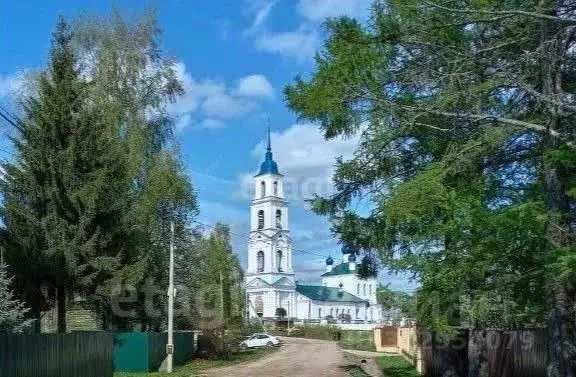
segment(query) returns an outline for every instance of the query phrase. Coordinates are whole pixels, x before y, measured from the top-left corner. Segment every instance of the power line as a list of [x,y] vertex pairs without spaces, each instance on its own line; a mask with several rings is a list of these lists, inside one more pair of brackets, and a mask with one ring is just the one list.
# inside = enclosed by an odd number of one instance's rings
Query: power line
[[[296,249],[292,249],[293,252],[306,254],[318,256],[325,258],[327,258],[327,256],[322,254],[306,251],[307,250]],[[208,224],[195,220],[191,221],[198,224],[202,226],[209,227],[214,229],[217,227],[214,225]],[[245,235],[236,233],[229,230],[230,234],[249,240],[250,240],[250,237]]]

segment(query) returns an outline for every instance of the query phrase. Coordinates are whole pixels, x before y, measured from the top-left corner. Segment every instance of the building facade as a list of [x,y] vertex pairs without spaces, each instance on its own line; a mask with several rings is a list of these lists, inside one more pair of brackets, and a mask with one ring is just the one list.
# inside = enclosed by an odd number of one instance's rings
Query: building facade
[[358,254],[345,246],[342,250],[342,261],[335,265],[332,256],[326,259],[326,272],[321,275],[321,282],[313,284],[300,284],[296,282],[292,262],[292,241],[290,235],[288,216],[288,203],[285,196],[283,179],[273,158],[269,133],[265,159],[253,181],[254,195],[250,208],[251,225],[248,246],[248,265],[245,275],[245,286],[248,304],[248,317],[270,320],[287,319],[323,323],[352,323],[375,324],[382,320],[382,311],[376,300],[377,280],[373,278],[369,279],[361,279],[357,276]]

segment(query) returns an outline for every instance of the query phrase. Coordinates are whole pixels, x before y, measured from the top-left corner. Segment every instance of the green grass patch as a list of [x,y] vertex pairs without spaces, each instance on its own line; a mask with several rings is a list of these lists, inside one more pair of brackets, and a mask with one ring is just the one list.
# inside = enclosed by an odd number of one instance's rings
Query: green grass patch
[[345,368],[348,373],[350,377],[369,377],[369,375],[364,372],[359,366],[355,365],[351,365],[346,367]]
[[420,375],[417,371],[404,357],[400,356],[387,356],[376,358],[376,361],[381,368],[383,372],[386,377],[420,377]]
[[115,373],[113,377],[188,377],[193,376],[198,372],[207,369],[223,367],[259,359],[274,352],[278,348],[270,348],[267,347],[263,348],[251,349],[243,351],[240,351],[225,359],[211,360],[196,359],[185,365],[175,368],[173,373],[171,374],[161,372],[149,373]]

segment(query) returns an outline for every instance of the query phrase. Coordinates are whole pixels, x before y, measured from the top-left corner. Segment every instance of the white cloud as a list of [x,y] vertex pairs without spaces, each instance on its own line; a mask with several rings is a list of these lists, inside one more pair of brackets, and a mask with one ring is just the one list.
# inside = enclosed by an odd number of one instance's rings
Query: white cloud
[[[338,138],[327,141],[318,126],[314,124],[295,124],[280,133],[272,132],[271,139],[274,155],[283,173],[287,176],[301,178],[309,178],[331,176],[334,168],[336,158],[340,156],[347,158],[351,157],[358,144],[359,136],[346,139]],[[251,152],[254,158],[261,159],[264,155],[266,146],[263,139]]]
[[320,39],[318,31],[314,28],[303,25],[298,30],[285,32],[279,32],[275,33],[265,32],[259,35],[255,40],[255,45],[258,50],[272,53],[276,53],[286,57],[296,58],[299,61],[305,61],[313,57],[320,44]]
[[236,87],[234,91],[235,95],[250,97],[273,98],[274,90],[271,84],[265,76],[260,74],[253,75],[247,76],[239,80]]
[[[219,80],[211,79],[196,79],[186,70],[186,66],[180,62],[175,65],[176,76],[182,82],[185,94],[176,100],[177,102],[168,106],[168,111],[177,118],[176,129],[181,132],[189,126],[195,124],[200,128],[218,128],[224,126],[224,120],[239,118],[246,116],[259,107],[259,101],[270,96],[266,92],[271,90],[271,86],[265,76],[258,74],[242,77],[236,80],[238,84],[234,88]],[[193,119],[200,119],[194,122]]]
[[23,89],[25,81],[25,76],[28,71],[24,70],[8,74],[0,74],[0,99],[8,99],[12,97],[17,95],[20,90]]
[[273,1],[271,2],[267,2],[260,4],[260,7],[255,9],[255,14],[252,23],[250,27],[246,32],[247,34],[251,34],[259,30],[264,24],[268,18],[272,9],[277,2]]
[[201,128],[210,129],[221,128],[225,126],[224,122],[220,120],[212,118],[206,118],[197,125]]
[[353,17],[362,18],[367,14],[372,0],[299,0],[297,7],[298,13],[309,21],[314,22],[322,22],[329,17],[348,16]]
[[189,126],[192,122],[192,118],[191,114],[187,113],[185,113],[178,117],[175,126],[176,131],[180,132],[182,131]]
[[299,17],[298,26],[292,30],[279,31],[267,29],[267,24],[271,16],[271,11],[276,2],[253,1],[248,9],[252,18],[251,24],[244,33],[253,39],[256,49],[266,52],[278,54],[295,59],[301,62],[311,59],[321,45],[320,24],[328,17],[348,16],[357,18],[365,21],[372,0],[300,0],[296,3],[296,11]]
[[[306,124],[294,125],[280,132],[271,134],[271,140],[274,159],[278,164],[279,172],[285,176],[284,180],[289,200],[301,204],[315,193],[326,194],[333,191],[332,177],[334,172],[336,159],[341,156],[345,159],[351,158],[358,144],[360,136],[358,135],[351,138],[339,138],[328,141],[324,139],[323,134],[315,124]],[[254,172],[248,172],[240,176],[243,196],[249,198],[252,191]],[[264,139],[253,148],[251,153],[256,165],[263,161],[266,146]]]

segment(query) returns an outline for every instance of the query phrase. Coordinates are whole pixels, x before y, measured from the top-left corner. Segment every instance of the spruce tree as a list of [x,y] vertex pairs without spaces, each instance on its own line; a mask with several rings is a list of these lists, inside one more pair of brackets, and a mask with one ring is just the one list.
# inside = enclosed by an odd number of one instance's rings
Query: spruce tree
[[0,333],[20,333],[27,328],[31,326],[34,320],[26,318],[30,309],[26,308],[23,302],[15,299],[14,294],[11,289],[11,285],[13,278],[8,276],[7,265],[2,261],[0,264]]
[[[17,155],[15,163],[6,165],[7,177],[4,185],[6,226],[10,259],[19,260],[22,252],[40,252],[34,260],[48,271],[35,288],[50,287],[55,288],[58,313],[58,332],[66,332],[66,302],[76,293],[89,294],[98,290],[103,283],[112,277],[122,264],[118,256],[123,251],[122,216],[130,188],[123,178],[123,162],[118,150],[116,127],[104,122],[104,111],[89,98],[87,85],[79,73],[77,60],[71,46],[72,35],[69,26],[61,18],[55,32],[51,50],[49,68],[40,76],[37,95],[27,99],[24,110],[25,116],[18,134],[14,139]],[[38,268],[38,264],[22,265],[22,274],[26,275],[26,268]]]

